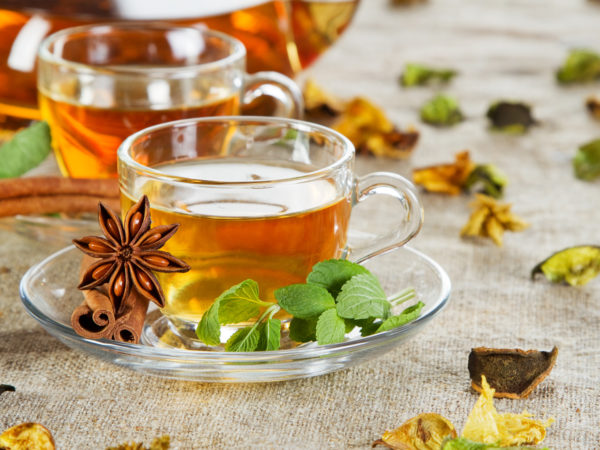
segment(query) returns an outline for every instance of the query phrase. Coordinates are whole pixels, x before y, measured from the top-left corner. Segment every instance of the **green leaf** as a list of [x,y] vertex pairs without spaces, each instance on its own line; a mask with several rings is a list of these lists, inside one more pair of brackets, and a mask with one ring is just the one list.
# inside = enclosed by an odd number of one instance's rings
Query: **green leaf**
[[443,442],[440,450],[550,450],[547,448],[541,448],[526,446],[520,446],[500,447],[495,444],[488,444],[475,442],[465,438],[456,438],[452,439],[448,439]]
[[281,326],[281,321],[278,319],[273,319],[271,318],[260,324],[258,328],[259,339],[256,350],[261,351],[268,351],[277,350],[280,348]]
[[386,297],[385,293],[378,280],[375,276],[369,273],[356,275],[343,285],[342,289],[337,299],[338,302],[336,307],[338,315],[343,318],[358,320],[372,318],[382,318],[387,317],[391,306]]
[[49,125],[45,122],[36,122],[30,126],[16,133],[11,140],[0,146],[0,178],[5,178],[18,177],[37,166],[47,157],[51,150],[51,141]]
[[392,316],[387,319],[377,328],[376,333],[390,330],[399,327],[408,323],[414,320],[420,316],[424,304],[420,301],[416,304],[406,308],[398,315]]
[[289,338],[297,342],[308,342],[316,340],[316,330],[317,320],[316,318],[308,319],[300,319],[295,317],[290,321],[289,330]]
[[600,176],[600,139],[597,139],[586,144],[580,147],[579,148],[573,160],[573,165],[575,172],[575,176],[580,179],[587,181],[590,181]]
[[400,78],[400,82],[403,86],[408,87],[419,85],[425,85],[433,81],[444,83],[449,82],[453,77],[457,75],[457,72],[451,69],[435,69],[421,64],[407,63],[403,73]]
[[323,345],[343,342],[345,335],[346,325],[343,318],[339,317],[335,309],[332,308],[322,313],[319,317],[316,328],[316,336],[319,345]]
[[600,273],[600,247],[596,246],[574,246],[555,253],[534,267],[531,273],[531,277],[534,278],[536,274],[543,273],[549,281],[557,283],[561,282],[565,282],[573,286],[586,284]]
[[530,106],[522,102],[508,101],[499,101],[492,104],[488,109],[486,115],[491,123],[492,129],[510,134],[521,134],[528,130],[531,126],[536,124],[537,122],[532,115]]
[[250,352],[256,350],[259,340],[260,334],[257,326],[255,325],[239,329],[230,337],[225,346],[225,350],[229,352]]
[[561,83],[567,83],[588,82],[600,78],[600,55],[592,51],[585,49],[576,49],[571,51],[563,65],[557,70],[556,74],[557,80]]
[[451,97],[443,95],[437,95],[426,103],[423,106],[421,110],[421,119],[425,122],[433,125],[442,126],[450,126],[461,122],[464,118],[457,101]]
[[497,199],[502,197],[504,187],[507,183],[507,177],[492,164],[484,164],[482,165],[477,165],[469,174],[464,183],[464,188],[468,191],[472,190],[474,186],[481,186],[479,191]]
[[335,307],[335,300],[325,288],[312,284],[295,284],[283,288],[277,289],[274,294],[280,306],[291,315],[303,319],[308,319],[318,316],[327,309]]
[[219,309],[218,298],[211,306],[208,311],[204,313],[196,329],[196,334],[199,339],[206,344],[215,346],[220,344],[220,327],[218,311]]
[[328,290],[335,299],[344,284],[355,275],[362,273],[370,273],[365,267],[347,260],[335,259],[331,259],[317,263],[313,267],[311,272],[307,278],[307,283],[318,285]]
[[220,304],[218,313],[219,323],[224,324],[240,323],[257,316],[260,312],[260,307],[263,302],[259,299],[259,290],[258,285],[254,280],[248,279],[232,287],[220,295],[217,300]]

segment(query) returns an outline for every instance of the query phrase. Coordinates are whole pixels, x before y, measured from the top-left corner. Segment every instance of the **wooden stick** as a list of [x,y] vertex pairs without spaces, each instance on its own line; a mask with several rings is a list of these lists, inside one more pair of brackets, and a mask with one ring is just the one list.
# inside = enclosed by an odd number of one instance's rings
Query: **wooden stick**
[[94,212],[98,212],[98,202],[101,201],[106,204],[111,208],[118,211],[120,208],[120,202],[118,197],[102,197],[86,195],[45,195],[41,196],[34,196],[10,198],[0,199],[0,217],[13,216],[19,214],[40,214],[61,212],[63,213]]

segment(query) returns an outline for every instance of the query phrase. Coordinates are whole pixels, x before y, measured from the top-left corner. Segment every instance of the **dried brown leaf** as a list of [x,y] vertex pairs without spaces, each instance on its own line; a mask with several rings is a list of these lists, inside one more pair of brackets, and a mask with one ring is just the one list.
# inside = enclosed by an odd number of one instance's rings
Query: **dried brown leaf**
[[586,106],[588,110],[593,117],[598,120],[600,120],[600,98],[592,96],[588,98],[586,102]]
[[534,350],[525,351],[520,349],[496,349],[483,347],[473,348],[469,356],[468,366],[473,389],[482,393],[481,379],[483,374],[494,391],[494,396],[500,398],[526,398],[551,371],[555,363],[558,353],[557,346],[549,352]]
[[416,169],[413,170],[413,180],[415,184],[423,186],[427,191],[455,195],[461,193],[469,175],[475,167],[475,163],[471,161],[468,150],[455,154],[455,162],[453,163],[435,165]]

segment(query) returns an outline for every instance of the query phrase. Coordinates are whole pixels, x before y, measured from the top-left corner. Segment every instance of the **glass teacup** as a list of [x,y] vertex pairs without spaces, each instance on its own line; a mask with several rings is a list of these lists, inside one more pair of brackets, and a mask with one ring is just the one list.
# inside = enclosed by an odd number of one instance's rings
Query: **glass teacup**
[[39,54],[38,87],[42,117],[49,122],[59,165],[64,174],[74,177],[116,177],[116,150],[127,136],[149,126],[183,118],[239,114],[241,105],[265,96],[275,97],[281,106],[276,114],[297,117],[302,113],[302,95],[292,80],[276,72],[261,72],[249,76],[245,71],[246,51],[242,43],[222,33],[197,28],[155,23],[116,23],[69,28],[53,34],[42,43]]
[[[180,223],[179,231],[162,248],[185,261],[193,268],[187,273],[157,274],[164,291],[166,304],[162,312],[182,335],[191,335],[204,313],[222,292],[245,279],[257,280],[263,300],[272,300],[275,289],[294,283],[304,282],[313,265],[322,260],[341,257],[359,261],[405,243],[419,232],[423,218],[421,205],[410,182],[395,173],[377,172],[358,178],[354,172],[354,147],[346,137],[323,126],[291,119],[240,116],[183,120],[150,127],[126,138],[118,152],[122,207],[124,212],[145,193],[149,197],[153,225]],[[352,208],[372,195],[395,199],[398,221],[389,223],[386,231],[371,238],[365,245],[356,248],[347,239]]]

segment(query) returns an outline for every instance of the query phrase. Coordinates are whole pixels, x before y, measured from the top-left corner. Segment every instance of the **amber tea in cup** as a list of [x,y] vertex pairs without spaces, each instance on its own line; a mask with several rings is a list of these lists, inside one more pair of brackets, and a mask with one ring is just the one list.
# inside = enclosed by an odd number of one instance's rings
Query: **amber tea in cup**
[[250,75],[245,74],[245,48],[240,42],[223,34],[207,30],[165,24],[117,23],[69,28],[52,35],[43,42],[39,54],[38,90],[42,116],[50,124],[55,152],[62,171],[71,177],[116,177],[116,149],[126,137],[148,126],[185,118],[239,114],[241,104],[267,93],[280,99],[284,115],[297,116],[301,114],[301,95],[293,81],[278,73],[266,72]]
[[[157,274],[165,293],[166,305],[162,311],[178,328],[193,330],[211,304],[226,289],[249,278],[258,282],[262,299],[272,300],[274,289],[294,283],[302,283],[316,262],[331,258],[344,257],[360,260],[404,243],[418,233],[422,220],[422,210],[409,182],[393,173],[375,173],[357,179],[353,172],[354,148],[345,137],[328,128],[291,119],[225,117],[185,120],[151,127],[128,138],[119,149],[119,173],[122,197],[122,210],[126,211],[143,194],[149,195],[153,225],[180,223],[179,231],[167,242],[164,249],[187,262],[193,268],[185,274]],[[387,234],[374,237],[367,247],[353,247],[347,240],[351,208],[374,193],[398,198],[398,210],[402,212],[402,222],[392,223]]]

